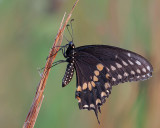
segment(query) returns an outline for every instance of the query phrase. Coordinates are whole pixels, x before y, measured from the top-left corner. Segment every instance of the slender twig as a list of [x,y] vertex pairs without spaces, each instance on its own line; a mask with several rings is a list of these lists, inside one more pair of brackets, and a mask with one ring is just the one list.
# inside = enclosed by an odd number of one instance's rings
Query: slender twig
[[[53,62],[60,47],[56,47],[56,46],[60,46],[63,38],[63,33],[67,24],[71,17],[73,11],[79,0],[77,0],[72,8],[72,9],[67,18],[65,22],[64,21],[64,19],[66,14],[67,13],[65,13],[61,23],[55,40],[51,50],[50,51],[49,56],[46,62],[45,69],[44,67],[43,74],[42,73],[41,78],[37,88],[35,96],[32,103],[31,107],[24,123],[23,128],[33,128],[35,124],[37,117],[41,107],[42,102],[44,97],[43,93],[45,88],[46,82],[48,78],[49,73]],[[64,22],[64,24],[62,23]]]

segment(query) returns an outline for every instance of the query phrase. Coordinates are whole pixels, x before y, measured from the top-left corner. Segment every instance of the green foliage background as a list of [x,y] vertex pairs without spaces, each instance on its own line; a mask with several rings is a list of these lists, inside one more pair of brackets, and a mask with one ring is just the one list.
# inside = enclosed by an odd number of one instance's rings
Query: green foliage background
[[[140,82],[126,83],[113,88],[112,93],[107,101],[102,107],[102,114],[98,114],[102,124],[99,126],[95,116],[92,111],[79,110],[77,102],[75,98],[76,81],[75,76],[70,84],[66,87],[62,88],[61,83],[65,71],[66,65],[65,63],[52,68],[49,77],[44,94],[45,96],[35,127],[40,128],[94,128],[102,127],[103,128],[160,128],[160,98],[159,70],[160,58],[159,59],[160,37],[160,0],[84,0],[80,0],[72,16],[75,20],[73,23],[74,35],[74,42],[76,46],[95,44],[99,44],[112,45],[128,49],[136,52],[148,58],[153,65],[155,70],[152,79],[144,82]],[[75,0],[13,0],[0,0],[0,84],[0,128],[17,128],[22,127],[32,102],[40,77],[36,68],[45,66],[46,58],[52,45],[60,24],[62,18],[65,11],[69,12]],[[64,59],[61,53],[57,55],[56,60]],[[65,33],[66,37],[70,40],[67,30]],[[67,43],[67,42],[64,38],[63,45]]]

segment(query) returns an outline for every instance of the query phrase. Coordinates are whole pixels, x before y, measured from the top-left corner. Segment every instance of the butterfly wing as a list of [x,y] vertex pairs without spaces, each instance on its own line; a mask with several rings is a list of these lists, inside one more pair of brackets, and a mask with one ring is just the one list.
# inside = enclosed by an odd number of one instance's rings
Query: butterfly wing
[[86,55],[87,57],[93,56],[99,60],[104,65],[108,72],[110,72],[112,79],[113,77],[113,81],[112,85],[115,85],[124,82],[130,81],[145,80],[149,78],[152,74],[153,70],[152,65],[143,57],[133,52],[123,49],[111,46],[103,45],[91,45],[87,46],[83,46],[76,49],[78,51],[77,57],[78,55],[77,60],[81,54],[82,53],[88,54]]
[[111,92],[111,89],[113,85],[117,85],[120,83],[131,81],[145,80],[151,77],[153,69],[150,63],[143,57],[133,52],[119,48],[111,46],[103,45],[88,45],[90,46],[85,46],[79,47],[75,49],[76,54],[75,59],[75,68],[77,76],[77,84],[76,97],[78,100],[79,104],[79,108],[82,109],[94,110],[98,120],[98,108],[100,112],[100,107],[104,102],[105,104],[105,98],[108,97]]
[[[107,79],[105,74],[107,73],[106,70],[102,70],[103,66],[97,58],[93,56],[89,56],[89,55],[85,53],[81,53],[81,56],[78,57],[79,59],[75,61],[76,72],[77,80],[77,84],[76,97],[78,100],[79,104],[79,108],[82,109],[94,110],[98,120],[98,109],[100,112],[100,106],[106,101],[105,98],[108,97],[111,92],[111,88],[112,88],[110,84],[109,79]],[[96,67],[95,65],[99,64],[98,63],[100,64]],[[107,77],[109,78],[108,75]],[[97,68],[98,66],[98,70]]]

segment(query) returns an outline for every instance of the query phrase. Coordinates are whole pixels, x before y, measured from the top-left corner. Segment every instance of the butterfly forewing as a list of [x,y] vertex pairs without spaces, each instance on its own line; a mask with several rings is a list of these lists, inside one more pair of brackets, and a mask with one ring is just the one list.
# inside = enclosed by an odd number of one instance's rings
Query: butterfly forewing
[[112,84],[118,84],[122,82],[132,81],[143,80],[147,79],[150,77],[153,70],[153,69],[150,63],[143,57],[137,54],[130,51],[115,47],[111,46],[101,45],[92,45],[88,46],[85,46],[77,48],[79,54],[83,52],[87,53],[93,56],[94,56],[102,62],[111,74],[112,80],[113,80]]

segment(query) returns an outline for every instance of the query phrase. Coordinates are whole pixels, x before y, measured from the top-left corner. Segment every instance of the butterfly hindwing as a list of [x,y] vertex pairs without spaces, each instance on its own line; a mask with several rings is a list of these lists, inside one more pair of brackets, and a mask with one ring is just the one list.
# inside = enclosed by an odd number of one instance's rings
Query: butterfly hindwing
[[109,74],[103,65],[100,60],[93,56],[87,53],[80,53],[80,56],[76,56],[78,57],[75,62],[76,71],[77,79],[77,83],[76,98],[78,99],[79,103],[79,108],[82,109],[94,110],[96,114],[97,118],[98,118],[97,110],[99,109],[100,112],[100,106],[106,101],[105,98],[108,97],[111,92],[110,77],[109,77],[110,75]]

